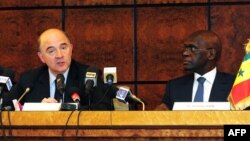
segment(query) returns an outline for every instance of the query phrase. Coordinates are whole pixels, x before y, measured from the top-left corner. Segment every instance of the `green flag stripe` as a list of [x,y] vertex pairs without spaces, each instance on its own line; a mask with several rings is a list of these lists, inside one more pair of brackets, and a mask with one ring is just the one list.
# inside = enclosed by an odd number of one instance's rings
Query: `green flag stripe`
[[250,53],[248,53],[244,56],[243,61],[248,61],[246,60],[250,59]]

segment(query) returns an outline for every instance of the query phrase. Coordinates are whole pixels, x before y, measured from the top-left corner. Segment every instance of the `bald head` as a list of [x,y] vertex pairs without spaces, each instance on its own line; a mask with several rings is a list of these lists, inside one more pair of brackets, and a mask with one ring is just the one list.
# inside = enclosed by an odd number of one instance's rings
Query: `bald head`
[[216,53],[215,59],[216,61],[220,58],[221,52],[221,48],[222,48],[220,39],[218,35],[211,31],[205,30],[201,30],[196,32],[195,32],[190,35],[189,38],[192,38],[201,43],[206,44],[208,48],[210,48],[215,49]]
[[65,38],[65,39],[70,45],[70,41],[66,34],[61,30],[56,28],[53,28],[46,30],[39,36],[38,41],[38,51],[40,51],[41,47],[45,45],[43,44],[45,43],[49,40],[51,39],[55,39],[59,37],[64,38]]

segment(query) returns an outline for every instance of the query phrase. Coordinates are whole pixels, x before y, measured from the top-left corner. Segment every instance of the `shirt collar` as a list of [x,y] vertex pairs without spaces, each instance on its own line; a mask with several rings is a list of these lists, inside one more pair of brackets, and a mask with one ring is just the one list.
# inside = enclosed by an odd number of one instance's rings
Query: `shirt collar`
[[[51,86],[53,84],[56,78],[56,76],[54,76],[50,70],[49,68],[48,70],[49,74],[49,78],[50,84]],[[67,78],[69,70],[69,68],[63,73],[65,80],[64,84],[65,83],[66,83]]]
[[[210,83],[211,84],[213,84],[217,71],[217,70],[216,66],[215,68],[208,72],[203,75],[202,76],[203,77],[207,80],[206,81]],[[194,73],[194,79],[196,80],[200,77],[201,77],[201,75],[197,73]]]

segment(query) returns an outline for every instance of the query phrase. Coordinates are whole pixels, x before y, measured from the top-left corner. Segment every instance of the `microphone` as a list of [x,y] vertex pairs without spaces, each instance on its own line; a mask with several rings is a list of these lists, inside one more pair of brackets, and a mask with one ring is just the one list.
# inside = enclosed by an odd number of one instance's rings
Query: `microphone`
[[129,89],[122,87],[121,86],[117,92],[116,97],[116,98],[121,101],[125,103],[129,102],[130,103],[134,102],[141,103],[141,100],[131,93]]
[[87,70],[85,80],[85,92],[86,94],[90,94],[93,90],[93,88],[97,86],[97,85],[98,69],[94,67],[89,67]]
[[71,96],[71,97],[73,100],[75,102],[79,104],[80,102],[80,98],[78,94],[79,93],[73,93]]
[[80,92],[79,88],[75,87],[71,87],[69,90],[69,91],[71,95],[72,100],[77,104],[75,108],[75,109],[79,109],[80,107],[80,99],[79,92],[80,94],[79,90]]
[[116,97],[116,98],[121,101],[125,103],[133,103],[133,102],[137,103],[142,104],[142,108],[144,112],[145,106],[145,105],[143,101],[134,95],[133,95],[129,89],[122,87],[121,86],[117,92]]
[[75,103],[62,103],[61,108],[61,110],[66,111],[70,111],[79,109],[80,105],[80,99],[79,92],[79,88],[75,87],[71,87],[66,91],[67,95],[68,93],[72,99]]
[[11,80],[13,80],[15,75],[14,73],[15,72],[9,69],[5,69],[1,75],[0,78],[0,93],[1,93],[3,89],[7,89],[9,92],[12,86],[13,86]]
[[25,95],[30,91],[30,87],[27,87],[24,92],[20,97],[18,100],[14,99],[12,100],[13,106],[14,104],[15,111],[20,111],[22,108],[22,106],[20,102]]
[[4,90],[10,91],[13,85],[12,84],[11,80],[13,80],[15,75],[14,73],[15,72],[9,69],[3,69],[1,66],[0,68],[0,75],[1,73],[0,80],[0,109],[2,109],[2,104],[4,103],[2,103],[4,99],[4,94],[2,94]]
[[105,67],[104,70],[104,83],[109,85],[110,87],[113,83],[117,83],[117,74],[116,69],[117,71],[116,67]]
[[80,99],[79,92],[79,88],[75,87],[71,87],[69,90],[69,92],[71,95],[72,100],[78,104],[80,104]]
[[65,90],[65,84],[64,83],[65,79],[63,74],[58,74],[56,77],[56,87],[60,94],[63,95]]
[[21,96],[17,101],[18,102],[20,102],[25,95],[31,90],[29,89],[31,88],[27,87],[24,92]]

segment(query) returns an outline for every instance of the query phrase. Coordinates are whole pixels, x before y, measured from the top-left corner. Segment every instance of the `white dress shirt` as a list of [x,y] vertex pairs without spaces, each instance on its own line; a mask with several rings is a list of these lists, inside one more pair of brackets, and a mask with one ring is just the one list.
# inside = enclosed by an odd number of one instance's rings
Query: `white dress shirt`
[[[55,90],[56,90],[56,86],[55,82],[56,76],[54,76],[51,72],[49,68],[48,72],[49,70],[49,76],[50,90],[50,97],[53,98],[54,98]],[[64,83],[66,86],[67,75],[68,77],[69,67],[64,74],[63,74],[65,79]]]
[[198,83],[197,79],[200,77],[204,77],[206,79],[204,83],[204,93],[203,102],[208,102],[209,100],[210,95],[211,91],[215,78],[217,72],[217,68],[215,66],[215,68],[203,75],[202,76],[197,73],[194,73],[194,81],[193,86],[192,97],[192,101],[194,101],[195,95],[198,87]]

